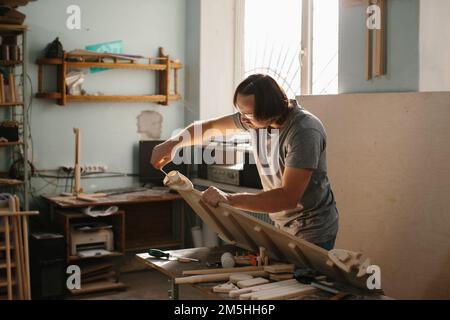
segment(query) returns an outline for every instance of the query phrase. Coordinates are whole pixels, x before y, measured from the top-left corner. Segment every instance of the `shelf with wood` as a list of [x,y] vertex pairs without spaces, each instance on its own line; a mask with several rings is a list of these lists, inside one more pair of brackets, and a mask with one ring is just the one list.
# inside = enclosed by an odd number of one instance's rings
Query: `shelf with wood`
[[[26,92],[28,92],[28,81],[26,81],[28,55],[27,44],[27,33],[28,29],[27,25],[4,24],[0,24],[1,51],[0,62],[0,67],[4,70],[0,75],[0,109],[8,112],[2,112],[3,116],[0,120],[2,124],[13,121],[17,123],[18,137],[5,137],[10,141],[4,142],[0,142],[0,148],[13,147],[15,152],[11,152],[10,160],[4,162],[2,166],[1,171],[9,171],[12,165],[17,164],[23,170],[23,177],[29,177],[28,144],[28,136],[29,124],[28,119],[29,113],[26,107],[29,101]],[[27,178],[22,181],[13,179],[9,179],[8,174],[4,175],[0,172],[0,186],[2,189],[7,188],[11,189],[16,188],[11,193],[20,193],[23,200],[23,208],[28,211],[30,194],[30,180]]]
[[[181,100],[181,96],[178,91],[178,72],[183,66],[179,61],[170,59],[169,55],[166,55],[163,48],[159,48],[159,53],[158,57],[139,57],[139,59],[128,58],[124,55],[104,54],[93,52],[84,51],[81,53],[64,53],[63,58],[46,58],[35,60],[38,67],[38,91],[36,94],[36,98],[55,99],[59,105],[63,106],[70,102],[150,102],[168,106],[171,101]],[[156,94],[132,95],[69,95],[65,81],[67,74],[70,69],[85,69],[87,68],[114,69],[132,70],[155,71],[157,78],[157,83]],[[44,67],[52,66],[56,67],[57,86],[56,91],[44,91]]]

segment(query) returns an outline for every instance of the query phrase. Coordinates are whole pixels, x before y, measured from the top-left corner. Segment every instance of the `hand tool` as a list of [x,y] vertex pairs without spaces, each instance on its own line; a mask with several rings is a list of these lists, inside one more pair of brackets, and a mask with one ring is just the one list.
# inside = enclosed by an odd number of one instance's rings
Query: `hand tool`
[[156,258],[161,259],[170,260],[170,257],[172,257],[176,259],[177,261],[182,262],[200,262],[200,260],[192,258],[182,257],[171,256],[170,254],[158,249],[149,249],[148,252],[148,254]]

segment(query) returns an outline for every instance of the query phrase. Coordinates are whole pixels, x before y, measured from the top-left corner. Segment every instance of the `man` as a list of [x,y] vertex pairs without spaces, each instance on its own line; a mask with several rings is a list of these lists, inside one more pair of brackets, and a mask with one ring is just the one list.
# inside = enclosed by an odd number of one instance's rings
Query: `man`
[[[202,196],[203,200],[213,206],[222,202],[243,210],[268,214],[277,227],[291,234],[315,244],[329,251],[334,247],[338,226],[338,212],[327,175],[326,156],[326,134],[323,126],[319,119],[298,105],[296,101],[288,99],[283,89],[269,75],[255,74],[247,78],[238,86],[234,95],[234,104],[238,112],[230,115],[190,125],[176,136],[157,146],[153,152],[151,162],[156,168],[160,168],[172,159],[175,148],[199,144],[214,135],[236,133],[243,130],[250,132],[254,156],[264,191],[256,194],[239,193],[235,194],[228,194],[214,187],[207,189]],[[196,130],[201,130],[202,135],[193,136]],[[181,136],[185,138],[179,143]]]

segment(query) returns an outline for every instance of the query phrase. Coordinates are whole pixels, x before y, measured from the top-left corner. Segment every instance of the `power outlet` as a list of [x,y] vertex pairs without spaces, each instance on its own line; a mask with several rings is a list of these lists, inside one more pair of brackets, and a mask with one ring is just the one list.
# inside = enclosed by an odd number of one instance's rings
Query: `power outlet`
[[[100,164],[96,164],[94,165],[81,165],[80,168],[82,173],[103,173],[107,171],[108,167],[105,165]],[[61,166],[60,169],[65,172],[69,173],[74,171],[74,166],[69,166],[65,165],[67,166]]]

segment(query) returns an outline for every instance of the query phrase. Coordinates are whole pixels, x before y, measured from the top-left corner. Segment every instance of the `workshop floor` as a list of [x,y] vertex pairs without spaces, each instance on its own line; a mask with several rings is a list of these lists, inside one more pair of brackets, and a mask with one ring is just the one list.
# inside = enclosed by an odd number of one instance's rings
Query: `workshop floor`
[[[69,299],[92,300],[164,300],[168,299],[168,290],[170,286],[168,282],[168,278],[159,272],[150,269],[141,271],[122,274],[120,277],[120,281],[127,285],[128,289],[125,291],[111,292],[95,294],[85,295],[78,297],[71,298]],[[179,296],[180,300],[203,300],[206,298],[199,291],[191,287],[185,286],[180,286]]]

